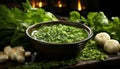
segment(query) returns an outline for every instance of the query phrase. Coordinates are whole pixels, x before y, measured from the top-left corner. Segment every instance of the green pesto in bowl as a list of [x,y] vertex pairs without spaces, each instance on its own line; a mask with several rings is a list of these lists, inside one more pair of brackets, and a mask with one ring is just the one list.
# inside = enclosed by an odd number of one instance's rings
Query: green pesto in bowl
[[61,21],[54,21],[50,22],[43,22],[36,24],[32,25],[26,29],[26,34],[30,40],[32,45],[33,45],[37,52],[38,51],[40,53],[40,57],[46,58],[57,59],[62,59],[71,58],[77,56],[80,51],[82,51],[82,50],[85,46],[88,41],[92,38],[93,34],[92,30],[87,25],[80,23],[73,22]]
[[36,28],[32,31],[30,35],[31,35],[31,37],[40,41],[52,43],[71,43],[80,41],[88,37],[88,34],[86,30],[84,29],[73,26],[66,25],[60,24],[55,24],[53,25],[41,25],[40,27]]

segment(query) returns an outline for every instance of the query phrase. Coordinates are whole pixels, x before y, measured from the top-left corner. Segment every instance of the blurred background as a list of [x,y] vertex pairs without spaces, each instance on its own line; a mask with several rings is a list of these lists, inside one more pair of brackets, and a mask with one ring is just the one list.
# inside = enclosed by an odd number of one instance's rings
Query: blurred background
[[[116,16],[120,17],[119,5],[119,1],[118,3],[119,0],[29,0],[32,6],[32,7],[39,8],[41,7],[42,8],[46,10],[47,11],[49,11],[55,14],[55,15],[64,16],[69,16],[69,12],[75,10],[75,11],[79,11],[81,14],[82,15],[84,16],[89,12],[103,11],[108,18],[111,18],[112,16]],[[26,2],[26,0],[0,0],[0,4],[4,4],[11,8],[13,7],[17,7],[23,9],[22,5],[21,4],[22,2]]]

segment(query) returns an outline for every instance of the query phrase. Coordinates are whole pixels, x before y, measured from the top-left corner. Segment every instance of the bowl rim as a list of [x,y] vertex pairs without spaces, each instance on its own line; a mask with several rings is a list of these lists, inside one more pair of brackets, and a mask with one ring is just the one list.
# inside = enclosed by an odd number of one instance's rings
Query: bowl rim
[[[34,24],[30,26],[26,29],[26,34],[29,38],[38,42],[40,42],[44,44],[48,44],[57,45],[61,45],[74,44],[78,43],[79,44],[83,43],[87,41],[91,38],[92,38],[93,34],[93,32],[91,28],[86,25],[79,22],[74,22],[66,21],[62,21],[58,20],[60,21],[53,21],[45,22],[41,22]],[[81,25],[81,29],[82,28],[86,30],[87,28],[87,31],[85,31],[89,34],[88,35],[85,39],[79,41],[68,43],[60,43],[48,42],[39,40],[32,37],[31,36],[29,33],[29,30],[33,28],[38,25],[42,24],[55,23],[60,23],[61,25],[61,21],[63,25],[65,22],[70,23],[75,23]],[[88,33],[88,31],[89,31],[89,32]]]

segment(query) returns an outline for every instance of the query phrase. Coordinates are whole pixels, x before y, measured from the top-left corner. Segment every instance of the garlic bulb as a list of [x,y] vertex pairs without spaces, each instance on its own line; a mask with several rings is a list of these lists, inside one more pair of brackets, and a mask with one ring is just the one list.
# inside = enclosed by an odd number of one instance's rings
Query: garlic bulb
[[108,33],[104,32],[102,32],[98,33],[95,37],[95,41],[98,45],[103,46],[105,45],[103,44],[107,43],[105,42],[111,39],[110,35]]
[[104,48],[105,51],[109,53],[116,53],[120,50],[120,46],[118,41],[114,39],[110,39],[112,40],[109,40],[105,43]]
[[[0,57],[0,61],[1,63],[3,59],[4,62],[4,60],[10,58],[11,60],[18,61],[20,63],[24,62],[25,61],[25,57],[29,57],[31,54],[31,52],[29,51],[24,51],[26,50],[22,47],[24,46],[17,46],[12,48],[11,46],[6,46],[4,49],[4,53],[7,55],[0,54],[1,56]],[[8,55],[8,58],[7,57]],[[3,58],[4,57],[6,58]]]

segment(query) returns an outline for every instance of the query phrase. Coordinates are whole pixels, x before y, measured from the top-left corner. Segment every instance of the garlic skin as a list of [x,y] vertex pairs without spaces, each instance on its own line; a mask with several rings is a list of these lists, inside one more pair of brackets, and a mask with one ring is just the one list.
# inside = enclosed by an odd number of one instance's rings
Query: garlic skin
[[26,51],[25,53],[25,57],[29,57],[31,54],[31,52],[30,51]]
[[120,46],[118,41],[114,39],[110,39],[112,40],[109,40],[105,43],[104,48],[105,51],[109,53],[116,53],[120,50]]
[[8,54],[7,56],[4,52],[0,52],[0,63],[3,63],[9,59]]
[[7,55],[9,55],[12,50],[12,47],[11,46],[8,46],[4,47],[4,53]]
[[9,54],[9,57],[10,59],[15,61],[16,59],[17,52],[16,51],[12,49]]
[[110,35],[108,33],[104,32],[99,32],[101,33],[96,34],[95,38],[95,42],[99,45],[103,47],[106,42],[107,41],[111,39]]
[[22,53],[18,53],[17,55],[16,53],[16,60],[20,63],[24,62],[25,61],[25,57]]
[[16,52],[23,53],[24,55],[25,51],[25,48],[24,50],[23,46],[17,46],[13,48]]

